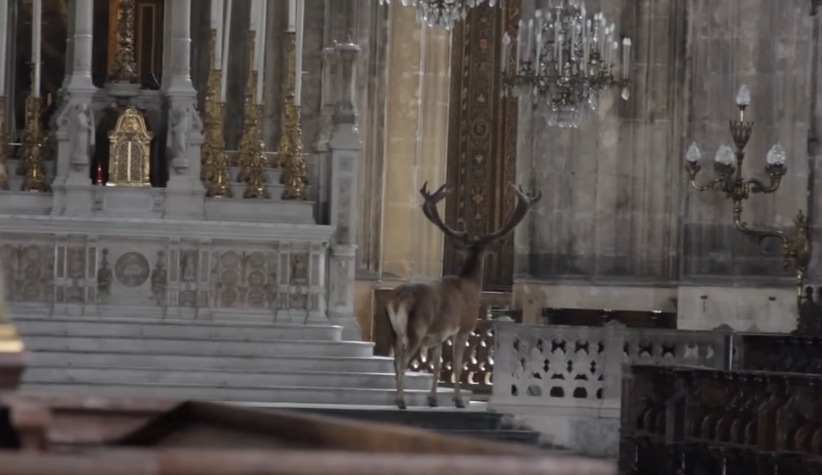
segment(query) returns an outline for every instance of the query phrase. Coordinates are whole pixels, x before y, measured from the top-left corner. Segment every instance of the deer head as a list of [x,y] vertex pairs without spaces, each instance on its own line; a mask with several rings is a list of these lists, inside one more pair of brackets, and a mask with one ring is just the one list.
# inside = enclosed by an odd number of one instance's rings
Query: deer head
[[442,231],[447,237],[451,238],[451,243],[456,249],[464,251],[483,254],[489,252],[495,252],[499,250],[507,237],[525,217],[529,209],[542,198],[542,191],[525,193],[522,188],[513,184],[509,184],[516,195],[516,203],[513,211],[506,222],[499,230],[473,238],[466,231],[463,222],[460,230],[453,229],[443,222],[437,209],[437,204],[445,198],[452,190],[447,185],[443,185],[433,193],[427,190],[427,181],[420,190],[424,200],[422,207],[423,213],[428,220]]

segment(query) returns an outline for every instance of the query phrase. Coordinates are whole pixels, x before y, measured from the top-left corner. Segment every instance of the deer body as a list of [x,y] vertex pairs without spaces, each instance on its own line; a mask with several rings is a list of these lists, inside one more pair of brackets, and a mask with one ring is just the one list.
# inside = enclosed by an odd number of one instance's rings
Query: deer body
[[433,349],[434,379],[428,398],[428,405],[437,406],[437,384],[441,369],[442,346],[449,337],[453,339],[454,402],[457,407],[464,408],[460,385],[463,355],[469,338],[476,325],[479,313],[484,270],[484,262],[488,253],[496,251],[506,237],[524,217],[531,205],[541,198],[541,194],[527,195],[515,188],[518,199],[514,214],[500,231],[472,239],[463,231],[455,231],[443,223],[435,206],[451,191],[444,186],[431,195],[428,191],[426,183],[420,191],[424,199],[422,208],[424,215],[454,241],[458,248],[465,253],[463,264],[458,275],[447,276],[433,283],[408,283],[395,288],[388,296],[386,309],[393,333],[394,361],[397,387],[396,404],[401,409],[405,409],[404,392],[404,376],[411,356],[419,350]]

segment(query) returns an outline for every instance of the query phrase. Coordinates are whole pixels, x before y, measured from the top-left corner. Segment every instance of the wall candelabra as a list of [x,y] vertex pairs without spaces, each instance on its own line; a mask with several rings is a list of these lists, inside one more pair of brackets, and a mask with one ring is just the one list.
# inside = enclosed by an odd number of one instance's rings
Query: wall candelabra
[[715,190],[723,192],[733,203],[733,217],[735,228],[759,244],[770,237],[781,240],[784,259],[784,265],[786,269],[793,263],[796,272],[797,298],[801,299],[803,282],[810,259],[810,250],[808,219],[800,209],[794,220],[794,232],[790,235],[780,230],[750,225],[742,219],[743,203],[753,194],[762,193],[769,194],[777,191],[787,170],[785,164],[786,154],[784,148],[777,143],[767,152],[765,170],[769,178],[768,183],[756,178],[745,178],[742,173],[742,168],[745,157],[745,148],[751,136],[754,122],[745,120],[745,112],[750,103],[750,92],[744,84],[737,93],[736,102],[739,112],[739,118],[729,121],[731,135],[736,149],[721,144],[716,153],[714,162],[715,178],[704,184],[698,184],[697,175],[701,169],[699,162],[701,153],[697,145],[692,143],[686,153],[686,168],[692,186],[699,191]]

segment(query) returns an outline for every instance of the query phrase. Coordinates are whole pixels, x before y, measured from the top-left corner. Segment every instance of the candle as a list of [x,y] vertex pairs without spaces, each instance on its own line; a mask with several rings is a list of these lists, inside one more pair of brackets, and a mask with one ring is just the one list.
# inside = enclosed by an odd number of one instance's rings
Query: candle
[[524,56],[523,60],[529,61],[533,46],[534,30],[534,20],[530,19],[528,23],[527,41],[525,50],[524,51]]
[[[563,48],[560,46],[560,48],[558,48],[558,62],[557,64],[558,72],[561,76],[562,75],[564,70],[563,57]],[[564,41],[564,35],[560,35],[560,44]]]
[[[539,63],[541,54],[543,33],[544,25],[543,13],[540,9],[535,12],[536,22],[536,48],[534,54],[535,55],[534,60],[535,63]],[[539,67],[535,65],[535,70]]]
[[296,26],[295,30],[296,34],[295,69],[295,105],[299,108],[301,104],[302,76],[303,52],[304,28],[304,22],[305,0],[296,0]]
[[211,0],[210,23],[210,28],[216,32],[215,39],[214,64],[213,68],[220,68],[222,61],[223,25],[225,4],[225,0]]
[[[230,40],[232,5],[232,0],[225,0],[225,5],[226,9],[225,18],[223,38],[221,46],[222,48],[222,54],[221,71],[228,71],[228,61],[229,55],[228,53]],[[226,99],[228,78],[227,74],[224,74],[221,82],[220,95],[220,102],[226,103]]]
[[575,23],[571,23],[571,40],[570,45],[571,57],[573,57],[574,56],[573,52],[575,51],[577,43],[578,35],[577,25]]
[[511,38],[507,31],[503,37],[503,42],[501,64],[501,69],[504,73],[508,73],[508,57],[510,52]]
[[520,62],[522,58],[522,51],[524,38],[523,37],[524,25],[525,25],[523,20],[520,20],[518,27],[517,44],[517,48],[515,62],[515,69],[518,71],[520,68]]
[[[610,48],[614,41],[614,35],[615,27],[612,23],[608,28],[607,38],[606,43],[606,47]],[[610,52],[609,55],[609,62],[608,60],[609,66],[612,62],[613,64],[614,55],[613,57],[613,52]]]
[[297,18],[297,0],[289,0],[288,11],[288,19],[287,32],[296,32]]
[[[8,0],[0,0],[0,96],[5,96],[7,69],[8,65],[6,60],[7,40],[9,36],[8,21],[8,11],[9,9]],[[5,111],[0,110],[0,119],[5,112]]]
[[259,3],[259,10],[256,12],[257,16],[258,26],[256,35],[255,48],[254,68],[257,72],[256,99],[256,103],[259,105],[263,103],[263,96],[265,69],[264,71],[265,58],[266,30],[267,22],[267,8],[268,4],[267,0],[261,0]]
[[33,81],[31,93],[32,97],[40,97],[41,69],[41,45],[42,13],[42,0],[33,0],[32,37],[32,61],[34,69]]
[[583,28],[583,73],[586,77],[588,73],[588,68],[590,53],[589,36],[591,29],[591,20],[585,20]]
[[622,71],[623,79],[629,79],[630,55],[630,51],[632,42],[630,38],[623,38],[623,60]]
[[558,72],[561,72],[561,64],[560,66],[561,58],[560,52],[561,50],[561,42],[560,29],[561,25],[558,19],[554,24],[554,57],[557,62],[557,66]]
[[257,12],[259,8],[259,0],[250,0],[250,8],[249,31],[256,31],[257,25]]

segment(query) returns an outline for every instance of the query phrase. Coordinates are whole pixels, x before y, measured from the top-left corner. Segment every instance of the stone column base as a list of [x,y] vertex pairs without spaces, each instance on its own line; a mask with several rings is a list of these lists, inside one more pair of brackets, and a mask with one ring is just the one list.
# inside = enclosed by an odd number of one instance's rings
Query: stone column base
[[333,325],[337,325],[342,327],[342,339],[345,341],[363,341],[362,331],[357,318],[353,313],[346,313],[334,314],[329,311],[328,318]]

